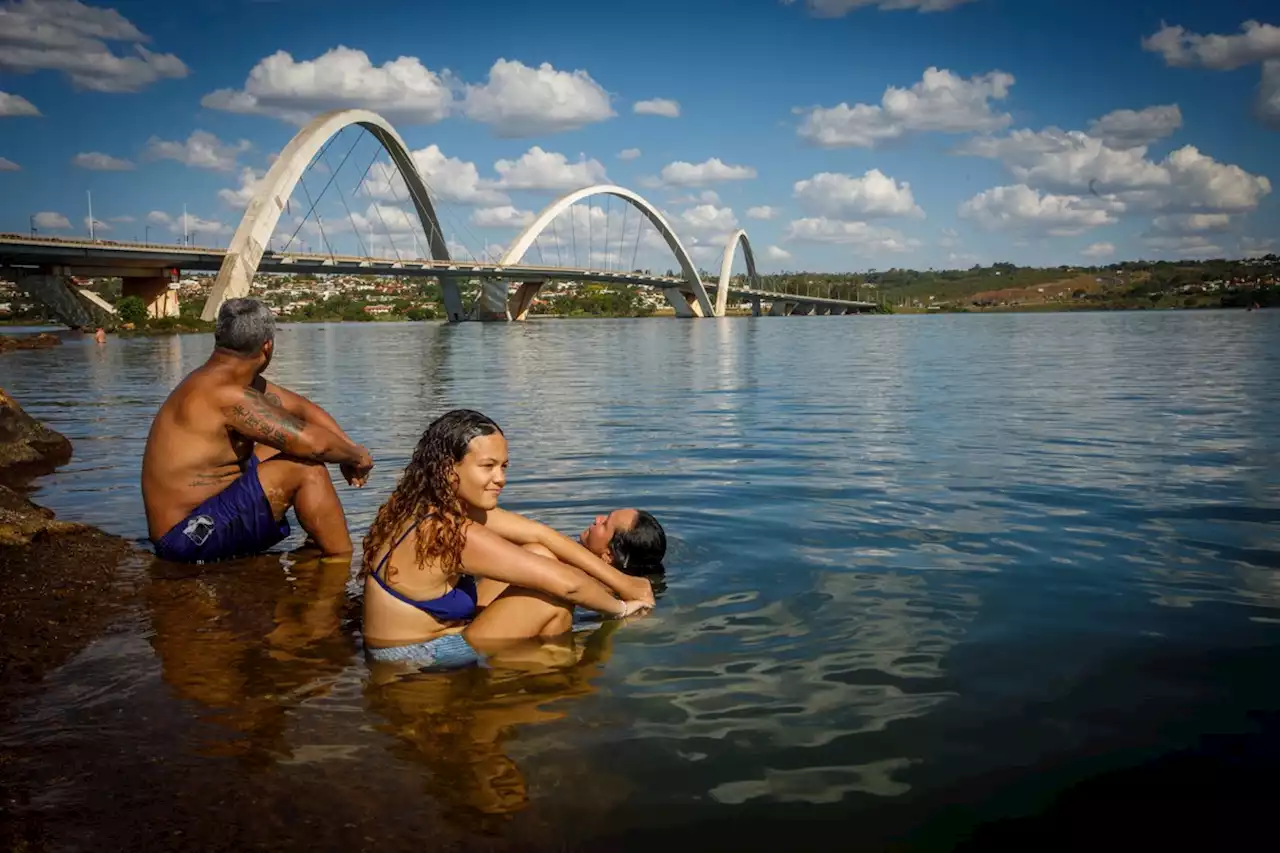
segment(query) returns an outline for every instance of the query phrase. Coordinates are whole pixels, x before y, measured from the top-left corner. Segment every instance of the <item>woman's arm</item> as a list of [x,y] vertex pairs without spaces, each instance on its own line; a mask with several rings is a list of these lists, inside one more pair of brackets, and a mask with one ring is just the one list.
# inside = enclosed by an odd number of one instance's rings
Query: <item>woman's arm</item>
[[545,524],[499,508],[486,511],[484,526],[508,541],[520,545],[539,543],[553,553],[558,560],[580,569],[624,599],[646,600],[653,605],[652,585],[645,579],[627,575],[604,561],[580,544]]
[[569,565],[535,554],[514,544],[501,535],[477,523],[467,526],[466,539],[462,555],[463,568],[469,573],[541,592],[606,615],[623,617],[651,607],[653,602],[634,599],[617,600],[606,589],[585,573]]

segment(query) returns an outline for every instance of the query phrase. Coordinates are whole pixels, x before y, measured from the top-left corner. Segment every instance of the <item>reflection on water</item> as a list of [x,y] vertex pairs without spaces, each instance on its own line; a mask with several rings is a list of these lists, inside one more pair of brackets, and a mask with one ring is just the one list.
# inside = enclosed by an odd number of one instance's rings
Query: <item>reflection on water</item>
[[[778,828],[845,817],[850,848],[945,849],[983,823],[1044,813],[1018,843],[1033,848],[1064,825],[1105,829],[1103,800],[1047,809],[1064,790],[1109,791],[1107,778],[1149,780],[1148,761],[1162,768],[1164,813],[1212,813],[1241,826],[1253,797],[1279,793],[1273,774],[1251,777],[1251,795],[1226,782],[1280,751],[1280,580],[1280,315],[1272,311],[1051,316],[762,318],[711,322],[534,322],[523,326],[378,324],[283,327],[270,378],[314,398],[371,450],[378,464],[368,489],[339,488],[357,537],[365,531],[429,419],[454,405],[480,408],[505,426],[513,454],[505,504],[573,533],[600,510],[639,504],[660,517],[671,535],[669,588],[652,617],[514,651],[485,668],[438,675],[368,666],[362,654],[355,566],[288,553],[219,566],[126,565],[121,572],[133,603],[125,618],[55,674],[0,727],[0,781],[53,848],[97,848],[146,840],[149,848],[399,849],[520,843],[555,849],[633,849],[698,840],[717,849],[819,849],[821,841]],[[73,463],[39,483],[34,498],[71,517],[138,539],[145,535],[137,477],[149,417],[169,389],[208,354],[207,336],[122,340],[5,355],[5,389],[76,443]],[[231,819],[212,824],[203,805],[212,801]]]

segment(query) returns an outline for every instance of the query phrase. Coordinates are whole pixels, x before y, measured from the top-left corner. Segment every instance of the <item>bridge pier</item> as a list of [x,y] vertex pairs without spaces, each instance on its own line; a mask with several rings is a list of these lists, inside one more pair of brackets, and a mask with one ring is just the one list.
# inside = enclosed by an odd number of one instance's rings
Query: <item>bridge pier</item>
[[752,308],[752,316],[759,317],[762,315],[762,300],[758,297],[754,297],[750,300]]
[[516,292],[509,301],[507,310],[510,318],[516,321],[525,321],[529,313],[535,298],[545,284],[540,282],[524,282],[519,285]]
[[784,300],[776,300],[771,303],[771,307],[769,312],[769,316],[786,316],[791,312],[789,311],[790,305]]
[[664,294],[674,310],[676,317],[689,318],[697,316],[694,310],[693,300],[686,297],[685,293],[677,286],[663,288]]
[[814,305],[811,303],[796,303],[789,313],[790,316],[806,316],[812,313],[814,309]]
[[474,312],[475,318],[483,322],[510,321],[512,317],[508,309],[508,283],[504,280],[483,280],[481,290]]
[[91,300],[81,294],[68,276],[52,274],[31,274],[19,276],[16,281],[17,289],[23,291],[50,310],[56,317],[71,328],[76,329],[95,326],[107,322],[110,317],[110,312],[98,306],[99,299]]
[[177,292],[169,289],[171,278],[167,275],[143,277],[122,277],[122,297],[137,296],[147,305],[147,315],[152,318],[175,317],[179,316],[179,300]]

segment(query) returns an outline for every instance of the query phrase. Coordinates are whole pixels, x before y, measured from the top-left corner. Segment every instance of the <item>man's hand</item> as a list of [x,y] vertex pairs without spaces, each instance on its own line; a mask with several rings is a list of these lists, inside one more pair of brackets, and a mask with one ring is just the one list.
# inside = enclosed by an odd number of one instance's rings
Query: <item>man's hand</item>
[[370,471],[374,467],[374,463],[367,449],[362,446],[358,446],[362,455],[360,460],[354,463],[344,463],[340,464],[340,470],[349,485],[359,488],[366,484]]

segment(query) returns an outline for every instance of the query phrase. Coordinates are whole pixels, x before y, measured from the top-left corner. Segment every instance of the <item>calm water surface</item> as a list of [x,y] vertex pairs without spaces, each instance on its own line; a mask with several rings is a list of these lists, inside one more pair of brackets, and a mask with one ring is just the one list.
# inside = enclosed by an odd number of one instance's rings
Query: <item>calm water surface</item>
[[[536,322],[525,325],[339,325],[282,327],[270,379],[313,397],[370,449],[378,465],[366,490],[340,489],[356,537],[363,535],[429,419],[456,405],[481,409],[505,426],[513,459],[504,504],[575,535],[597,512],[632,504],[654,511],[672,536],[668,589],[651,618],[547,651],[554,663],[397,678],[370,671],[362,657],[354,566],[301,563],[286,554],[219,567],[126,566],[133,604],[125,619],[49,678],[0,731],[24,809],[56,849],[256,849],[431,850],[453,846],[636,849],[683,843],[713,849],[931,849],[1097,845],[1115,831],[1177,840],[1210,826],[1217,842],[1268,818],[1280,786],[1280,346],[1280,311],[1244,312]],[[209,353],[207,335],[93,342],[71,337],[61,349],[4,355],[0,385],[76,445],[73,463],[40,482],[34,498],[60,514],[133,538],[145,536],[137,472],[150,417],[168,391]]]

